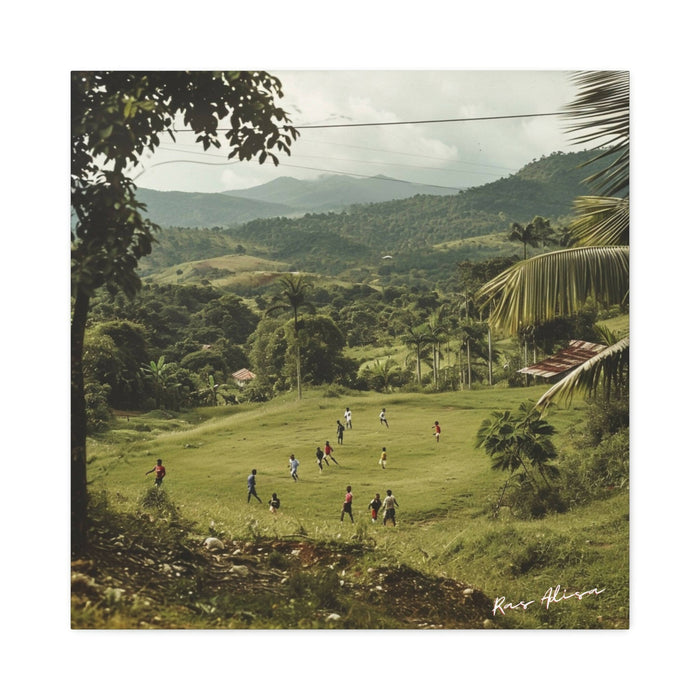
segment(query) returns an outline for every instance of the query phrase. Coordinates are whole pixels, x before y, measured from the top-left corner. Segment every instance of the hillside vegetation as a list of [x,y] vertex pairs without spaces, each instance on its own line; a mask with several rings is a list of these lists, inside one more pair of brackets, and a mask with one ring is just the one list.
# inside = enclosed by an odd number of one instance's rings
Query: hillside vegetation
[[[589,170],[583,166],[593,152],[551,154],[531,163],[512,176],[453,195],[444,196],[421,194],[405,199],[347,206],[343,210],[292,217],[279,217],[273,209],[265,216],[234,226],[221,227],[211,219],[209,223],[188,224],[199,229],[185,229],[187,218],[177,228],[165,225],[151,254],[141,262],[141,275],[151,276],[184,262],[200,260],[243,251],[265,260],[284,265],[290,270],[303,270],[352,280],[386,285],[406,282],[412,271],[419,270],[436,280],[444,280],[464,258],[477,261],[517,253],[518,247],[506,240],[512,222],[527,222],[537,215],[550,219],[555,227],[563,228],[569,220],[573,198],[589,192],[581,182]],[[178,193],[178,208],[187,208],[189,195]],[[159,224],[158,212],[149,209],[149,215]],[[392,255],[390,262],[381,259],[387,255]],[[201,208],[195,201],[193,208],[199,212]]]

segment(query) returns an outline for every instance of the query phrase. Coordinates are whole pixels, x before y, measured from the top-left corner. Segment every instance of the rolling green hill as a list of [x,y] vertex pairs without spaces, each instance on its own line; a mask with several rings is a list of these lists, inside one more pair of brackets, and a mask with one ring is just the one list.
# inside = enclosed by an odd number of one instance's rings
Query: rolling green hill
[[[581,166],[592,156],[591,152],[553,154],[528,164],[515,175],[450,196],[416,195],[407,199],[364,205],[353,205],[341,212],[308,214],[296,218],[275,216],[255,219],[233,227],[211,229],[163,228],[151,256],[142,261],[140,268],[143,276],[156,274],[181,263],[244,252],[270,262],[260,269],[278,269],[281,263],[293,269],[360,281],[384,284],[406,282],[410,271],[420,270],[440,278],[452,273],[456,263],[466,259],[477,261],[492,257],[515,255],[519,248],[507,241],[507,233],[512,222],[528,223],[536,214],[549,218],[555,227],[563,227],[570,217],[573,199],[589,191],[581,181],[591,170]],[[221,279],[226,273],[214,273],[211,278]],[[386,255],[392,255],[390,262],[381,260]]]
[[[301,403],[286,395],[265,404],[203,409],[195,415],[174,417],[160,412],[117,419],[108,438],[89,443],[91,489],[107,494],[114,509],[129,514],[141,530],[154,521],[163,542],[146,542],[123,552],[124,533],[114,533],[119,551],[113,575],[125,590],[122,606],[74,608],[78,626],[240,628],[301,627],[416,627],[416,621],[427,619],[444,627],[617,628],[628,626],[629,564],[629,496],[626,486],[609,491],[604,498],[543,519],[520,520],[503,508],[498,518],[492,517],[506,474],[492,469],[484,452],[476,448],[473,437],[481,421],[494,409],[515,408],[520,401],[538,396],[539,387],[431,395],[354,393],[338,396],[310,390]],[[167,549],[187,553],[189,558],[174,565],[188,571],[206,536],[214,533],[223,542],[222,560],[246,573],[242,581],[228,580],[229,598],[210,588],[202,566],[178,581],[177,569],[162,566],[166,553],[156,553],[182,526],[180,518],[193,523],[191,551],[168,544]],[[305,564],[306,575],[318,579],[331,574],[336,594],[314,609],[318,588],[294,579],[293,565],[302,543],[319,551],[324,547],[345,557],[337,568],[313,560]],[[549,608],[539,604],[498,617],[488,611],[496,598],[535,600],[556,584],[571,591],[605,590],[600,596],[564,601]],[[147,505],[152,478],[143,474],[159,456],[168,469],[163,489],[179,515],[174,517]],[[399,501],[396,529],[371,522],[367,505],[377,491],[383,496],[390,487]],[[551,415],[558,447],[565,448],[568,428],[584,419],[585,407],[579,402],[572,409]],[[420,590],[376,589],[378,569],[424,586],[433,606],[424,609]],[[125,568],[159,580],[169,593],[168,601],[144,607],[142,595],[155,596],[157,591],[130,582]],[[480,590],[490,604],[473,623],[460,620],[459,613],[468,603],[461,594],[466,588]],[[334,425],[348,404],[353,409],[353,428],[346,431],[343,445],[336,445]],[[330,439],[339,463],[316,468],[313,450]],[[348,483],[353,489],[355,522],[339,522],[340,508]],[[263,503],[246,500],[246,479],[252,468],[257,468],[257,491]],[[299,482],[291,480],[287,461],[292,451],[300,459]],[[283,502],[279,513],[271,514],[265,505],[274,491]],[[445,429],[439,445],[431,437],[431,425],[437,417]],[[456,603],[445,593],[450,580],[461,592]],[[390,429],[380,425],[376,415],[386,406]],[[383,446],[389,453],[385,471],[376,463]],[[285,541],[291,546],[273,559],[273,549]],[[263,577],[270,567],[281,569],[277,578]],[[212,561],[213,574],[226,571]],[[248,585],[259,580],[264,588]]]

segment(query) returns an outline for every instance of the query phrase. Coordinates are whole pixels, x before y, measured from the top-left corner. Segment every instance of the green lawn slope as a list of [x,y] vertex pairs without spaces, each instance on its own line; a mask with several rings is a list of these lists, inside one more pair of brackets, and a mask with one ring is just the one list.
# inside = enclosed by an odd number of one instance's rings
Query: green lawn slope
[[[504,509],[494,519],[493,508],[506,475],[493,471],[485,454],[474,446],[475,431],[492,410],[515,409],[522,401],[540,396],[542,386],[519,389],[486,389],[440,394],[390,394],[358,393],[342,395],[323,389],[307,390],[301,403],[288,395],[267,403],[204,410],[188,416],[171,417],[158,413],[119,418],[110,434],[89,443],[89,480],[92,493],[105,492],[114,507],[130,512],[154,483],[146,473],[160,457],[168,469],[163,488],[184,517],[193,521],[203,538],[213,530],[230,539],[305,537],[321,542],[371,542],[365,566],[408,566],[434,576],[446,576],[470,583],[495,600],[502,596],[511,602],[536,600],[527,609],[510,610],[501,624],[515,627],[626,627],[628,623],[628,493],[624,489],[588,506],[533,521],[516,520]],[[376,492],[383,496],[391,488],[399,503],[396,529],[370,522],[367,506]],[[558,430],[556,442],[565,446],[568,428],[584,419],[583,403],[548,416]],[[547,606],[540,602],[548,588],[572,592],[604,589],[600,594],[569,598]],[[337,445],[335,427],[347,405],[353,410],[353,429],[346,430],[343,445]],[[355,524],[340,521],[340,511],[347,484],[353,489]],[[328,440],[339,463],[317,468],[313,453]],[[257,491],[264,503],[247,502],[246,479],[252,468],[257,469]],[[299,482],[292,481],[287,463],[291,452],[300,460]],[[281,498],[281,511],[273,516],[265,505],[274,491]],[[439,445],[431,433],[435,419],[444,427]],[[386,471],[377,464],[383,446],[389,455]],[[386,407],[389,429],[379,424],[378,414]]]

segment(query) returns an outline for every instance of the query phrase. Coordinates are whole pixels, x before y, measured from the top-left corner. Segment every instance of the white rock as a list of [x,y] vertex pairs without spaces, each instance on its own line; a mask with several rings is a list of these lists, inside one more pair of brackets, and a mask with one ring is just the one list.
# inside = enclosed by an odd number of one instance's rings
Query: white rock
[[205,547],[210,550],[224,550],[224,545],[218,538],[212,537],[207,537],[204,542]]

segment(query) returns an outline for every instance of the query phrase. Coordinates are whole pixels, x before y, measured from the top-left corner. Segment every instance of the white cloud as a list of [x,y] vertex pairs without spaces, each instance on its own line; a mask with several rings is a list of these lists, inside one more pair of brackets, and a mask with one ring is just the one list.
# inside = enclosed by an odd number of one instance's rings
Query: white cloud
[[576,93],[565,72],[547,71],[390,71],[286,70],[273,72],[282,82],[284,96],[280,103],[301,131],[301,138],[292,146],[292,157],[281,156],[280,168],[254,163],[225,164],[225,148],[215,155],[203,154],[185,134],[179,136],[177,147],[187,153],[176,153],[162,149],[148,164],[138,183],[141,187],[213,192],[228,189],[244,189],[283,175],[303,179],[314,178],[327,171],[369,176],[380,174],[430,184],[467,187],[490,181],[516,170],[533,159],[558,150],[576,150],[567,141],[562,122],[552,116],[449,123],[416,123],[319,129],[301,128],[309,126],[387,122],[415,122],[558,112]]

